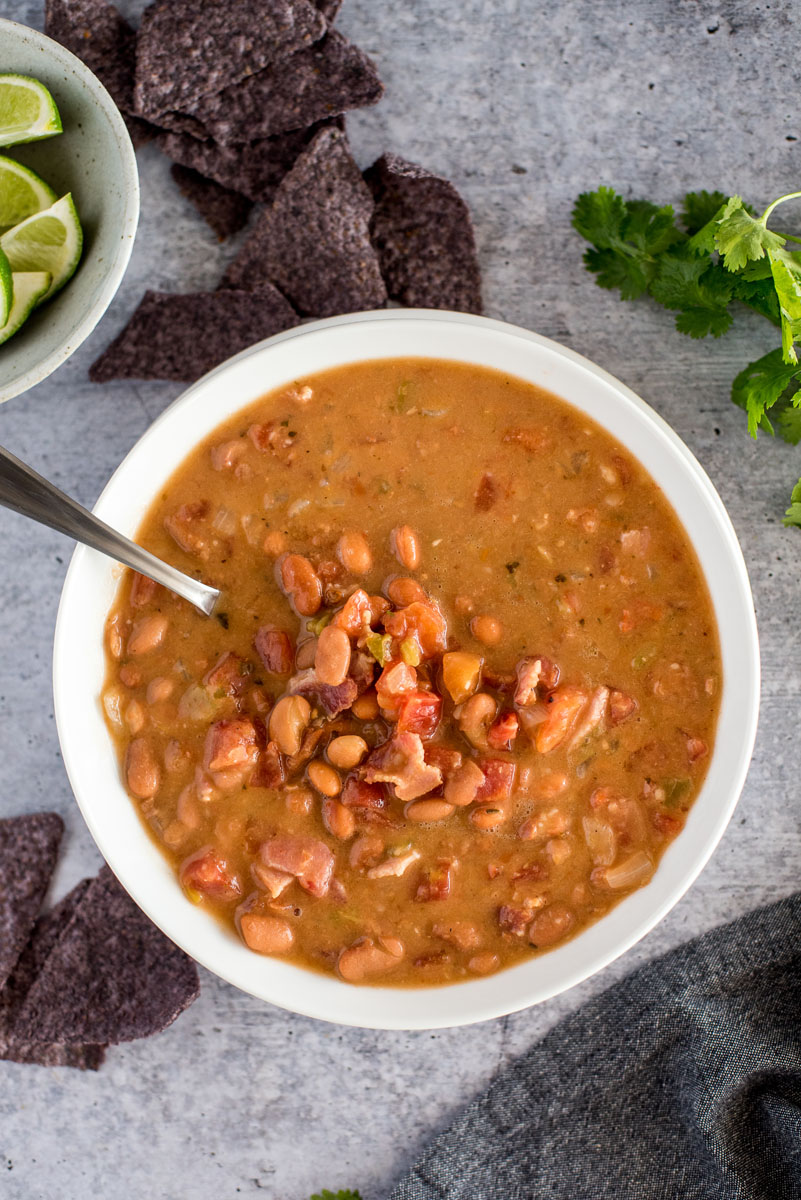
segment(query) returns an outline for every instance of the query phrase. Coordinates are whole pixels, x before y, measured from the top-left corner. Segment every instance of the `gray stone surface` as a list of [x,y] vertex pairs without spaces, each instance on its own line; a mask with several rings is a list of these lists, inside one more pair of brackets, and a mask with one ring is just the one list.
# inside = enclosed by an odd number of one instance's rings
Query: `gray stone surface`
[[[597,289],[580,264],[582,245],[569,229],[569,210],[577,192],[608,181],[629,194],[674,201],[691,187],[737,189],[758,204],[799,186],[799,127],[792,0],[757,5],[748,0],[636,0],[625,6],[605,0],[409,0],[405,5],[346,0],[340,26],[376,58],[388,90],[383,104],[350,119],[351,138],[362,165],[389,148],[454,180],[472,206],[484,275],[487,312],[544,333],[588,355],[629,384],[669,420],[710,473],[734,520],[752,575],[762,639],[764,677],[760,734],[745,794],[721,846],[696,885],[661,925],[624,959],[564,997],[502,1021],[430,1035],[341,1030],[271,1009],[205,974],[201,999],[171,1030],[149,1041],[113,1050],[99,1075],[0,1064],[0,1194],[11,1200],[106,1198],[224,1200],[238,1195],[303,1200],[318,1187],[359,1186],[366,1200],[378,1200],[428,1140],[496,1071],[575,1006],[646,960],[706,928],[796,889],[801,858],[796,707],[801,669],[798,612],[801,538],[778,519],[801,465],[799,452],[778,443],[751,444],[727,393],[735,371],[776,342],[760,318],[738,317],[737,332],[717,342],[694,343],[673,331],[670,318],[647,302],[627,306]],[[86,368],[127,319],[145,287],[188,291],[214,285],[237,246],[220,247],[170,180],[167,161],[150,147],[140,153],[144,211],[131,267],[117,298],[94,336],[53,378],[0,409],[0,441],[88,505],[137,437],[180,389],[168,384],[90,386]],[[56,740],[50,689],[51,641],[59,590],[71,549],[64,539],[0,511],[0,814],[55,807],[67,822],[66,850],[53,888],[57,897],[100,859],[72,800]],[[40,3],[9,0],[3,14],[41,27]],[[122,5],[135,18],[142,6]]]

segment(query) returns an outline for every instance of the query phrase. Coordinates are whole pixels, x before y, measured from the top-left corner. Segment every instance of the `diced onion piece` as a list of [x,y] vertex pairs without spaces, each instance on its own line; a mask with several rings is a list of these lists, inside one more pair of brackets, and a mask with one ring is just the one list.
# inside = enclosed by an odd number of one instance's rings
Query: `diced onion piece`
[[193,683],[189,686],[180,699],[178,707],[178,715],[181,720],[198,721],[209,721],[215,716],[218,707],[208,689],[197,683]]
[[616,853],[616,840],[614,831],[609,824],[595,817],[585,816],[582,821],[585,839],[593,861],[597,866],[610,866],[614,861]]
[[121,711],[121,702],[122,698],[119,690],[115,688],[110,688],[103,695],[103,705],[107,716],[112,725],[117,729],[122,729],[124,723]]
[[214,529],[220,533],[227,536],[234,534],[237,528],[237,517],[235,513],[221,506],[215,514],[211,523]]
[[647,881],[653,873],[654,865],[649,855],[643,851],[637,851],[622,862],[612,867],[608,867],[599,872],[607,886],[614,890],[630,889],[639,886]]

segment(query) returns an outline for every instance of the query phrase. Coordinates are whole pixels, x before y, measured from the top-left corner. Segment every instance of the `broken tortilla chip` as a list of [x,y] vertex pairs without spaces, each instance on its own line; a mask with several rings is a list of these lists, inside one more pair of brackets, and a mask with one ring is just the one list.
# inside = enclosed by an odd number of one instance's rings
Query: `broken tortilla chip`
[[245,226],[253,205],[252,201],[240,193],[227,188],[189,168],[174,163],[171,168],[171,174],[182,193],[195,207],[222,242]]
[[84,893],[26,996],[11,1031],[16,1037],[62,1044],[115,1044],[158,1033],[170,1025],[196,998],[200,989],[194,961],[174,944],[138,909],[107,867],[103,868]]
[[57,814],[44,812],[0,820],[0,989],[4,984],[16,965],[32,931],[56,864],[58,849],[63,833],[63,822]]
[[134,97],[134,108],[137,115],[156,121],[162,113],[189,108],[205,94],[217,92],[319,39],[326,30],[326,18],[307,0],[205,0],[201,5],[185,0],[157,0],[144,10],[137,37]]
[[222,287],[258,289],[268,282],[276,283],[303,315],[325,316],[380,307],[386,302],[386,291],[369,237],[368,226],[373,207],[372,198],[349,151],[346,135],[335,128],[319,132],[280,185],[271,208],[263,212],[241,251],[224,276]]
[[192,382],[226,359],[258,341],[298,324],[299,318],[285,298],[273,287],[265,285],[255,293],[248,291],[178,294],[147,292],[126,326],[89,369],[90,380],[98,383],[120,378],[155,379]]
[[374,64],[360,49],[335,31],[315,45],[297,53],[215,94],[204,96],[187,112],[166,114],[160,119],[163,127],[203,138],[209,138],[224,146],[239,145],[290,130],[305,128],[317,121],[377,103],[383,95],[383,87]]
[[379,257],[382,273],[390,297],[407,306],[482,313],[481,282],[472,224],[468,208],[450,182],[394,154],[384,154],[364,175],[375,199],[375,210],[370,224],[371,236]]

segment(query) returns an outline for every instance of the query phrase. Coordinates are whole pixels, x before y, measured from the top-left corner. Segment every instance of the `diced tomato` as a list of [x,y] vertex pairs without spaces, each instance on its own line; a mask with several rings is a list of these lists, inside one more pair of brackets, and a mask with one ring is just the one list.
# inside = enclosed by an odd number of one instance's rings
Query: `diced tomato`
[[535,734],[535,746],[540,753],[547,753],[555,749],[564,741],[587,700],[587,694],[583,689],[570,685],[564,685],[552,692],[547,698],[548,714],[545,721],[540,724]]
[[274,741],[270,741],[260,753],[255,770],[250,779],[250,786],[267,788],[275,790],[281,787],[285,780],[285,768],[282,756],[277,745]]
[[542,430],[534,428],[517,427],[506,430],[503,436],[503,441],[507,443],[517,443],[528,453],[538,453],[545,449],[549,443],[548,437]]
[[358,588],[349,596],[341,610],[334,616],[332,624],[342,628],[352,637],[357,637],[363,632],[364,628],[372,623],[373,613],[371,599],[363,589]]
[[291,673],[294,663],[294,649],[291,638],[287,632],[271,626],[263,626],[256,632],[253,642],[255,648],[267,671],[275,674],[284,675]]
[[523,936],[532,918],[532,913],[527,910],[507,905],[501,905],[498,911],[498,924],[502,931],[517,936]]
[[141,608],[153,601],[160,589],[156,582],[138,572],[134,572],[129,597],[129,602],[132,608]]
[[374,783],[367,783],[350,774],[345,781],[340,799],[346,807],[376,811],[381,811],[387,808],[388,800],[385,789],[382,785]]
[[442,700],[436,693],[416,691],[403,695],[398,705],[398,714],[397,729],[419,734],[421,738],[431,738],[436,731],[441,716]]
[[256,731],[252,721],[245,717],[232,720],[221,720],[211,725],[207,732],[204,750],[204,766],[211,771],[223,771],[242,766],[255,759],[256,741]]
[[418,643],[423,657],[428,658],[444,652],[447,647],[447,626],[444,616],[433,601],[416,601],[394,612],[388,613],[384,618],[384,628],[399,642],[414,635]]
[[474,493],[474,502],[476,510],[480,512],[488,512],[494,505],[498,496],[498,486],[492,474],[486,472],[482,477]]
[[645,625],[654,623],[662,619],[664,615],[664,608],[660,605],[656,605],[644,600],[639,600],[632,603],[630,607],[622,610],[619,626],[620,632],[629,633]]
[[616,689],[612,689],[609,694],[609,723],[614,726],[620,724],[629,718],[637,710],[637,703],[632,697]]
[[510,711],[504,711],[500,715],[490,727],[487,733],[487,740],[490,747],[496,750],[510,750],[513,743],[519,733],[519,721],[517,715]]
[[493,758],[480,760],[479,765],[485,776],[485,781],[475,794],[475,803],[481,805],[506,799],[511,795],[516,773],[516,763],[505,760]]
[[404,663],[393,663],[384,668],[376,684],[376,690],[379,704],[382,710],[391,715],[397,714],[400,702],[404,695],[415,691],[417,678],[415,669]]
[[425,761],[431,765],[438,767],[442,774],[445,781],[462,766],[463,755],[459,751],[440,745],[429,745],[425,747],[424,753]]
[[688,757],[691,763],[695,762],[708,754],[708,747],[706,742],[694,736],[686,736]]
[[227,864],[211,847],[198,851],[185,860],[180,869],[179,874],[181,885],[188,890],[221,899],[232,899],[239,895],[241,890],[238,882],[232,872],[228,869]]
[[422,875],[419,880],[415,896],[415,900],[422,902],[440,901],[447,899],[451,891],[453,869],[455,865],[454,860],[440,859],[435,866],[428,868]]
[[652,814],[652,823],[658,832],[668,837],[673,837],[680,832],[684,825],[684,821],[678,817],[661,811],[657,811]]
[[213,694],[221,689],[229,695],[238,695],[246,684],[246,676],[244,672],[244,659],[232,652],[226,652],[203,678],[203,683]]

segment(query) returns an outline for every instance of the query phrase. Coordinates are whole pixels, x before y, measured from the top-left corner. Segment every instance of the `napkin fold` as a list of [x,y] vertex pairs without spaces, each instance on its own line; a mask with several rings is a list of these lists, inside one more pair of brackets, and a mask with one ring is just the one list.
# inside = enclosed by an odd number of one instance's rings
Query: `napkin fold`
[[801,1184],[801,895],[795,895],[705,934],[639,970],[566,1019],[492,1083],[435,1142],[390,1195],[395,1200],[800,1200]]

